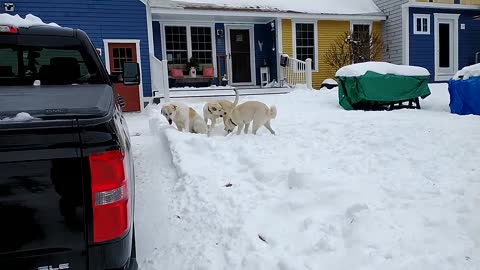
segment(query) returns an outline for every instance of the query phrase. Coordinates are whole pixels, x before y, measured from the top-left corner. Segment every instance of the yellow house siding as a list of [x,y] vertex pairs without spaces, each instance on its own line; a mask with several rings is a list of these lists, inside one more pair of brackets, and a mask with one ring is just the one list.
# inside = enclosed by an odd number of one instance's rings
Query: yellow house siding
[[314,72],[312,75],[313,84],[315,89],[319,89],[322,82],[327,78],[333,78],[336,72],[336,71],[327,64],[325,60],[325,54],[332,44],[346,32],[350,31],[350,21],[317,21],[318,41],[318,61],[319,59],[318,68],[319,66],[318,72]]
[[[379,34],[381,38],[382,37],[381,33],[382,29],[381,22],[373,22],[372,25],[372,34]],[[381,61],[383,58],[383,52],[382,55],[380,55],[379,59],[373,59],[376,61]]]
[[293,57],[293,46],[292,33],[293,35],[292,26],[292,21],[289,19],[282,19],[282,44],[283,50],[281,53],[287,54]]
[[480,5],[480,0],[461,0],[460,3],[464,5]]
[[[342,37],[345,33],[350,31],[350,21],[319,20],[317,23],[318,51],[317,52],[318,57],[317,70],[313,72],[312,77],[314,88],[318,89],[325,78],[334,78],[336,71],[328,65],[325,59],[325,54],[330,47],[334,44],[337,39]],[[293,46],[294,42],[293,35],[293,24],[291,19],[282,19],[281,23],[282,27],[282,45],[283,49],[281,53],[284,53],[294,57]],[[371,31],[381,33],[381,22],[373,22]]]

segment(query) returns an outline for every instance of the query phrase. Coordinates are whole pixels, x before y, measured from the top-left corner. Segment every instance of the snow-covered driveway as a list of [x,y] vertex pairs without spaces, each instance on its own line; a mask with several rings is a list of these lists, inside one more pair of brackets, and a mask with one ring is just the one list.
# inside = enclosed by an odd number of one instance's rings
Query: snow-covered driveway
[[[271,123],[278,136],[273,136],[264,128],[259,135],[221,136],[221,126],[216,137],[180,133],[168,125],[157,108],[151,108],[149,115],[128,115],[137,167],[137,244],[141,269],[311,269],[315,270],[326,269],[477,269],[480,264],[480,118],[475,116],[456,116],[448,113],[448,94],[445,85],[433,85],[433,95],[422,102],[423,110],[405,110],[389,112],[345,112],[337,103],[337,93],[333,91],[314,92],[299,90],[287,95],[255,97],[269,105],[276,104],[279,116]],[[191,104],[201,113],[202,102]]]

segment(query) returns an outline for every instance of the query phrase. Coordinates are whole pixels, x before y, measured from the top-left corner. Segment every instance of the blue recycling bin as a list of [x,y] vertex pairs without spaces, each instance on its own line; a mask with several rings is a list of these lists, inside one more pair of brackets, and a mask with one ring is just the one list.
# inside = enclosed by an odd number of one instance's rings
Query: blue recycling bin
[[476,115],[480,115],[480,77],[472,77],[467,80],[454,80],[452,78],[449,82],[450,106],[451,113],[462,115],[468,115],[472,114]]

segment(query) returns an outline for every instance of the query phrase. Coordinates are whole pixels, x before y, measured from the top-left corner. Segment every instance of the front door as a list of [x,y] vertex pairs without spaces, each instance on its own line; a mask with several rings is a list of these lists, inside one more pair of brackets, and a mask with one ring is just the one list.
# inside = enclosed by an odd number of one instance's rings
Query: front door
[[[135,43],[108,43],[109,57],[109,61],[110,73],[113,75],[117,75],[122,74],[123,70],[123,64],[126,62],[137,62],[137,49]],[[127,86],[122,83],[114,83],[114,91],[116,95],[122,96],[126,107],[121,108],[125,112],[133,112],[141,110],[140,105],[140,101],[139,86]]]
[[455,43],[457,33],[455,27],[455,20],[448,18],[437,18],[435,24],[435,58],[436,76],[438,80],[447,80],[453,76],[456,72],[458,67],[456,65],[458,54]]
[[253,67],[252,54],[251,54],[253,50],[252,46],[251,29],[246,29],[228,28],[229,46],[230,82],[235,85],[249,85],[253,84],[253,78],[252,71],[254,71]]

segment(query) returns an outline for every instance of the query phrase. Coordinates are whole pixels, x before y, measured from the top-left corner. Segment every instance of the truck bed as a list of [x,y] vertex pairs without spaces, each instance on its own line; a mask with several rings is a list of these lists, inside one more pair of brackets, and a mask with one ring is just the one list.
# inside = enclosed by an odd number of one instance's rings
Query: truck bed
[[[76,85],[67,87],[63,86],[22,86],[2,87],[0,90],[0,120],[9,117],[13,117],[18,113],[25,112],[40,120],[55,120],[53,121],[33,121],[28,125],[33,126],[58,125],[64,120],[78,119],[80,125],[84,122],[85,124],[97,120],[101,121],[102,118],[106,117],[111,109],[113,96],[111,85]],[[7,129],[24,123],[17,123],[9,121],[0,121],[0,129]],[[67,124],[71,121],[67,121],[63,124]]]

